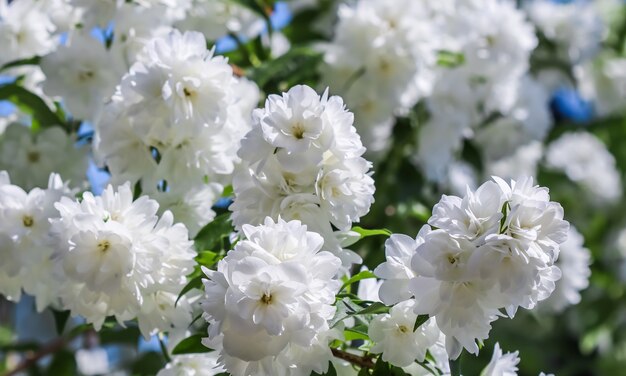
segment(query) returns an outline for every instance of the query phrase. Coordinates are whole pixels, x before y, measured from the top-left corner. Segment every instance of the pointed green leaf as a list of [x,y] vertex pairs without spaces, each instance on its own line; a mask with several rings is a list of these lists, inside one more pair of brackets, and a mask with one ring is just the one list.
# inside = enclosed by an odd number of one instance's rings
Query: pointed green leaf
[[344,290],[346,288],[354,283],[365,279],[369,279],[376,278],[376,276],[373,272],[368,270],[364,270],[353,276],[344,283],[341,288],[340,291]]
[[203,335],[195,334],[183,340],[173,349],[172,354],[175,355],[195,353],[206,353],[214,351],[208,348],[202,344]]
[[418,315],[415,322],[414,326],[413,331],[415,331],[428,320],[430,316],[425,314],[423,315]]
[[361,238],[363,238],[371,236],[386,236],[388,237],[393,234],[390,230],[386,229],[365,229],[361,227],[357,226],[352,227],[352,231],[359,233],[361,236]]

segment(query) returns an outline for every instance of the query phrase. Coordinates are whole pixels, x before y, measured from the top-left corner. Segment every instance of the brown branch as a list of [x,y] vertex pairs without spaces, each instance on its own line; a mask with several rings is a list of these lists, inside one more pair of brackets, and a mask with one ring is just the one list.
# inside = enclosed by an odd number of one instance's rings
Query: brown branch
[[21,363],[13,369],[3,374],[2,376],[12,376],[17,374],[31,367],[37,363],[41,359],[62,349],[66,346],[69,341],[69,338],[64,337],[60,337],[40,348],[38,351],[27,354]]
[[232,69],[234,75],[238,77],[242,77],[245,76],[245,70],[242,68],[232,63],[230,63],[230,65]]
[[337,358],[344,360],[360,367],[365,368],[373,369],[375,365],[370,358],[364,357],[349,353],[345,351],[339,349],[331,348],[332,354]]

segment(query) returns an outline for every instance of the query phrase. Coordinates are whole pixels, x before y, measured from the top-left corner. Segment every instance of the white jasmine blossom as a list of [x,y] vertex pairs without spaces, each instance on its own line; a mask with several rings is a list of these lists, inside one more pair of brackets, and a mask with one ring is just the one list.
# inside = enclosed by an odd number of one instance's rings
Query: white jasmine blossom
[[324,249],[329,250],[340,256],[345,263],[359,261],[356,254],[342,250],[340,236],[333,230],[332,226],[344,232],[349,230],[352,224],[368,212],[373,200],[374,187],[370,172],[371,164],[362,157],[364,149],[352,124],[352,114],[346,110],[340,97],[328,97],[327,93],[321,96],[308,86],[297,86],[280,96],[272,95],[267,99],[265,108],[254,111],[255,125],[242,142],[240,156],[244,164],[233,180],[235,200],[231,207],[233,214],[233,224],[240,230],[244,224],[260,224],[266,217],[302,220],[311,230],[320,233],[325,238]]
[[[272,375],[279,371],[287,375],[307,375],[313,370],[325,371],[328,361],[332,356],[327,346],[329,328],[327,321],[333,316],[335,308],[331,306],[340,284],[336,277],[342,262],[329,252],[321,251],[324,240],[319,234],[307,231],[307,227],[296,221],[285,222],[280,218],[276,223],[269,217],[259,226],[244,225],[243,229],[246,239],[239,242],[217,266],[217,271],[203,269],[209,279],[204,281],[205,289],[205,299],[202,304],[209,327],[209,337],[205,340],[205,344],[220,351],[220,364],[235,375]],[[310,351],[307,363],[299,358]],[[294,362],[300,366],[296,368],[285,367]]]
[[[107,316],[114,316],[120,322],[138,317],[140,329],[146,337],[158,330],[168,330],[172,323],[167,320],[157,320],[153,317],[141,317],[149,313],[150,299],[158,299],[154,304],[173,307],[176,295],[186,283],[186,275],[192,270],[195,253],[189,240],[187,230],[182,224],[174,224],[171,212],[165,212],[161,217],[157,217],[158,204],[145,195],[134,201],[130,185],[126,184],[115,189],[109,185],[101,196],[96,197],[87,191],[80,202],[63,197],[55,206],[59,212],[59,218],[53,219],[51,231],[56,237],[56,250],[54,256],[67,278],[61,296],[63,305],[75,315],[81,315],[99,329]],[[151,326],[142,325],[144,320],[149,320],[153,323],[161,321],[161,325]],[[156,310],[154,314],[160,317],[164,314]]]

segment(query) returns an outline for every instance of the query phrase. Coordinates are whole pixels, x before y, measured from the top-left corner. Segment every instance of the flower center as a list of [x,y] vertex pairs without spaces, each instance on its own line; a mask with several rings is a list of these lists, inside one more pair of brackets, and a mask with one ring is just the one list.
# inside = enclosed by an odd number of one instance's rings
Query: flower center
[[264,304],[268,305],[272,304],[272,295],[270,294],[263,294],[263,296],[261,298],[261,302]]
[[401,333],[407,333],[409,332],[409,328],[407,326],[403,325],[399,325],[397,329],[398,332]]
[[299,122],[292,127],[292,131],[293,135],[296,139],[303,139],[304,137],[305,127]]
[[40,153],[35,151],[32,151],[27,153],[27,160],[32,163],[35,163],[39,161],[40,159]]
[[111,245],[109,241],[108,240],[104,240],[100,242],[99,242],[97,246],[98,251],[99,251],[102,253],[106,253],[110,247]]
[[34,223],[34,220],[32,216],[26,215],[22,218],[23,225],[26,227],[32,227]]
[[86,81],[92,79],[94,76],[95,75],[93,71],[92,71],[86,70],[88,71],[83,71],[79,72],[79,76],[78,76],[80,81]]

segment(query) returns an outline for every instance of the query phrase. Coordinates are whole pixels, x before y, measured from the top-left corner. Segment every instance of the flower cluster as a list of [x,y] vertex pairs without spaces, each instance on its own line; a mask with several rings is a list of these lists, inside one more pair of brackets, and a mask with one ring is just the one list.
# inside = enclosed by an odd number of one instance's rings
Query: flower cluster
[[446,347],[451,358],[457,358],[463,348],[473,353],[479,352],[476,341],[488,338],[491,322],[499,316],[502,308],[512,318],[519,306],[530,310],[540,301],[549,297],[561,275],[560,269],[554,264],[559,254],[559,245],[566,240],[568,224],[563,218],[563,210],[559,204],[549,201],[548,189],[534,186],[531,178],[524,178],[509,184],[496,177],[473,192],[469,190],[463,198],[445,195],[434,208],[429,223],[433,228],[425,226],[414,240],[404,235],[393,235],[386,245],[387,260],[374,271],[384,281],[379,295],[385,303],[395,303],[413,296],[415,300],[414,313],[431,315],[435,318],[437,325],[446,336]]
[[615,166],[615,158],[607,149],[605,145],[595,136],[586,132],[571,132],[563,135],[549,145],[546,154],[546,160],[548,167],[557,170],[563,171],[569,179],[579,184],[590,193],[591,200],[600,203],[614,202],[622,196],[622,185],[619,172]]
[[49,234],[50,226],[49,219],[57,215],[54,205],[61,197],[70,196],[72,192],[57,174],[51,174],[49,180],[47,188],[34,188],[28,192],[24,191],[20,186],[12,184],[6,171],[0,171],[0,251],[3,260],[0,269],[0,292],[9,299],[15,301],[20,300],[22,290],[35,297],[37,310],[41,311],[53,303],[57,303],[61,288],[56,278],[56,273],[53,258],[53,240]]
[[337,96],[328,97],[327,92],[320,97],[312,88],[305,86],[295,86],[281,96],[269,95],[264,108],[255,110],[253,129],[246,135],[239,153],[243,163],[241,170],[235,175],[233,182],[235,200],[231,207],[233,223],[239,230],[246,224],[260,224],[267,215],[275,219],[280,216],[286,220],[297,219],[306,224],[310,230],[321,234],[324,238],[324,249],[329,250],[340,256],[345,265],[361,259],[351,251],[342,250],[342,240],[353,223],[368,212],[373,201],[374,183],[369,171],[371,164],[361,156],[365,150],[353,126],[353,115],[345,109],[342,99]]
[[[212,55],[213,51],[207,50],[205,38],[199,33],[174,31],[164,37],[153,39],[145,48],[129,71],[123,78],[117,91],[105,109],[105,114],[97,125],[96,154],[100,162],[108,167],[114,182],[140,182],[143,191],[152,195],[164,205],[180,208],[174,214],[195,219],[191,223],[193,233],[210,221],[215,216],[209,207],[222,192],[222,184],[227,184],[238,160],[236,153],[241,139],[248,130],[250,114],[257,101],[255,84],[235,78],[225,58]],[[195,206],[194,201],[198,195],[204,196],[209,208]]]
[[86,179],[86,171],[88,162],[87,155],[88,147],[76,145],[76,134],[68,134],[60,127],[53,127],[47,128],[36,134],[28,127],[18,123],[11,123],[6,129],[0,140],[0,170],[6,170],[10,175],[14,183],[26,189],[45,186],[50,174],[57,173],[77,187],[82,185]]
[[432,92],[425,101],[430,117],[420,131],[414,162],[421,167],[429,179],[441,183],[446,182],[450,166],[462,148],[464,139],[473,139],[486,153],[482,158],[488,163],[507,156],[519,146],[534,140],[542,140],[553,123],[548,111],[548,94],[528,73],[530,55],[538,43],[532,25],[525,20],[525,15],[510,2],[490,0],[480,2],[454,1],[454,7],[442,9],[440,15],[445,21],[441,29],[444,36],[438,69]]
[[339,20],[336,26],[332,43],[325,47],[323,74],[323,82],[332,83],[355,112],[357,127],[369,152],[381,152],[390,146],[388,142],[393,124],[393,115],[400,113],[405,113],[422,97],[429,93],[433,79],[433,68],[437,60],[435,51],[438,39],[436,26],[432,19],[438,19],[426,1],[399,0],[385,1],[361,0],[351,5],[342,4],[338,11]]
[[63,306],[75,315],[81,315],[99,330],[107,316],[114,316],[120,323],[137,317],[141,331],[147,337],[156,330],[168,330],[176,323],[182,322],[183,329],[191,320],[191,313],[183,308],[174,309],[174,303],[180,291],[186,283],[186,275],[193,270],[195,254],[185,226],[181,224],[173,224],[172,214],[166,211],[160,218],[156,215],[159,205],[145,195],[133,201],[133,193],[128,183],[115,189],[111,185],[99,196],[84,192],[81,202],[63,196],[54,206],[58,211],[58,218],[52,218],[50,231],[54,239],[55,250],[53,257],[62,272],[63,284],[60,295]]
[[205,299],[202,304],[209,326],[208,337],[204,342],[206,346],[220,351],[220,363],[233,375],[308,375],[313,371],[324,373],[332,356],[328,347],[329,329],[328,323],[335,311],[333,305],[340,283],[336,277],[342,262],[330,252],[321,251],[324,239],[318,234],[311,232],[299,221],[284,222],[281,218],[275,223],[269,216],[261,226],[242,226],[246,239],[239,242],[218,265],[216,271],[204,270],[209,279],[204,281]]

